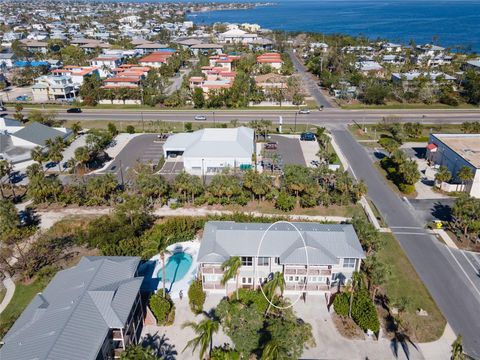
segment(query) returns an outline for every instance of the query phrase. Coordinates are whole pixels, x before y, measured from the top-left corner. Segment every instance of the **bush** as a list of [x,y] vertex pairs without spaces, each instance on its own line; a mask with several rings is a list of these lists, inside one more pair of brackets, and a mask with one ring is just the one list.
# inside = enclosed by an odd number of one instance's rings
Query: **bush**
[[407,194],[411,194],[415,192],[415,186],[413,185],[401,183],[398,186],[399,189],[402,193]]
[[291,196],[285,191],[281,191],[278,196],[276,200],[275,206],[276,208],[286,212],[289,211],[293,210],[294,206],[295,208],[296,201],[295,197]]
[[189,304],[191,309],[193,313],[198,314],[202,313],[203,309],[204,301],[205,303],[206,293],[203,291],[201,279],[196,279],[198,280],[193,281],[190,286],[188,292]]
[[333,304],[335,312],[339,315],[342,316],[348,316],[349,312],[349,294],[343,292],[341,293],[337,293],[335,296]]
[[173,324],[175,313],[175,308],[173,303],[167,294],[164,298],[162,291],[158,291],[157,293],[150,297],[149,306],[157,320],[157,325],[169,325]]
[[134,134],[135,133],[135,129],[134,126],[130,125],[129,124],[126,128],[126,132],[130,134]]
[[352,312],[352,317],[355,322],[359,325],[365,333],[368,329],[376,333],[378,333],[380,326],[377,313],[373,302],[369,295],[368,291],[364,290],[355,294],[353,303]]
[[[368,330],[378,333],[380,326],[374,303],[370,297],[368,291],[363,290],[354,294],[352,309],[352,318],[359,327],[365,332]],[[349,312],[350,294],[345,292],[335,294],[335,298],[333,303],[335,312],[341,316],[348,316]]]
[[239,289],[239,301],[244,304],[248,306],[252,306],[256,308],[259,312],[263,313],[267,310],[269,303],[260,291],[254,291],[247,289]]

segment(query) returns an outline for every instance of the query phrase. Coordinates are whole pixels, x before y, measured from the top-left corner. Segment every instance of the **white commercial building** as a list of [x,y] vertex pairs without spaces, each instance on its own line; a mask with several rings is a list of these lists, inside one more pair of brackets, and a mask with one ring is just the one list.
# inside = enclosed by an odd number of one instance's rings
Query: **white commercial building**
[[470,168],[473,174],[473,180],[466,184],[464,190],[473,197],[480,198],[480,134],[430,134],[429,143],[427,147],[427,159],[433,163],[440,166],[446,166],[452,175],[452,180],[457,183],[461,182],[457,177],[458,173],[462,167],[466,167]]
[[253,165],[252,158],[255,151],[254,130],[246,127],[241,127],[230,129],[213,129],[211,128],[199,130],[191,133],[183,133],[170,136],[164,145],[164,155],[166,159],[173,154],[182,157],[185,171],[191,174],[200,176],[216,174],[227,168],[236,169],[248,169]]

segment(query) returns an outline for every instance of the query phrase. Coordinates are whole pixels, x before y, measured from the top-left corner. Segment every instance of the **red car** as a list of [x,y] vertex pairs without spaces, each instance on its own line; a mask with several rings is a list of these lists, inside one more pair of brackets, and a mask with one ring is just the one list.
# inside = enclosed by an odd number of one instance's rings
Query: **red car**
[[277,148],[277,143],[275,142],[268,142],[267,144],[266,142],[265,149],[270,150],[276,150]]

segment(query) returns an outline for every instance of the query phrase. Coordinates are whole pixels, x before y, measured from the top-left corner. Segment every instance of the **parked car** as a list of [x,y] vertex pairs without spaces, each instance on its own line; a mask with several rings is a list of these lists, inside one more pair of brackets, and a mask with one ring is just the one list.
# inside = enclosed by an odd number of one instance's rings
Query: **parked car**
[[265,149],[270,150],[276,150],[278,146],[276,142],[269,142],[265,144]]
[[170,156],[168,157],[173,158],[177,158],[177,154],[176,153],[172,153],[168,155]]
[[301,134],[300,140],[303,141],[316,141],[315,134],[314,134],[310,132],[305,132]]
[[7,108],[4,106],[0,106],[0,111],[7,111]]
[[70,108],[65,112],[70,113],[82,113],[82,112],[81,108]]
[[203,121],[207,120],[207,117],[204,115],[197,115],[193,118],[198,121]]
[[301,114],[310,114],[310,110],[307,108],[303,108],[301,109],[300,109],[298,113]]
[[22,96],[17,96],[16,99],[16,101],[28,101],[28,96],[24,95],[20,95]]

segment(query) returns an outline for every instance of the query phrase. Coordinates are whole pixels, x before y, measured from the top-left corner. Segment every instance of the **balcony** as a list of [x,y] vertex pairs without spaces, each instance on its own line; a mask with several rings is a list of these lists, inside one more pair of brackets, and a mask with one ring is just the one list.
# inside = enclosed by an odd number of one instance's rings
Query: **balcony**
[[225,286],[219,283],[215,282],[204,282],[203,285],[204,289],[207,290],[212,290],[225,289]]
[[313,284],[311,283],[306,285],[302,283],[287,283],[285,287],[286,292],[287,291],[327,291],[329,290],[329,286],[325,284]]
[[113,330],[112,333],[112,339],[116,341],[120,341],[124,339],[122,339],[122,334],[120,330]]
[[202,274],[218,274],[223,275],[223,270],[218,266],[202,266],[201,270],[202,272]]
[[[284,271],[285,275],[307,275],[307,270],[303,267],[286,267]],[[330,269],[310,268],[309,267],[308,271],[308,275],[314,275],[329,276],[331,275],[331,271]]]

